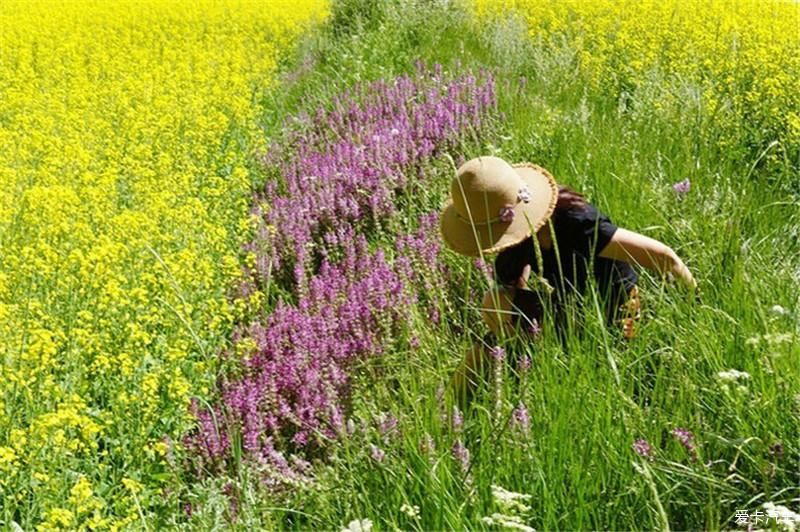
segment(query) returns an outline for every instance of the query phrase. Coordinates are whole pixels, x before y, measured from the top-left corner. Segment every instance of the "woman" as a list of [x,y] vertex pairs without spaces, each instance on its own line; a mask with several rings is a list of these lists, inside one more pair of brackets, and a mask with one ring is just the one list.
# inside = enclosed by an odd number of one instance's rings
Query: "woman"
[[[562,336],[565,331],[568,301],[580,303],[591,275],[605,303],[607,324],[618,324],[624,337],[630,339],[635,335],[635,323],[639,316],[638,278],[631,264],[638,264],[663,275],[676,278],[689,287],[696,288],[696,283],[690,271],[673,250],[661,242],[615,225],[580,195],[565,187],[559,188],[551,174],[541,167],[526,163],[511,165],[498,157],[478,157],[461,166],[451,184],[451,198],[443,209],[440,222],[443,239],[450,248],[464,255],[478,257],[497,252],[495,270],[500,286],[487,292],[483,299],[481,314],[493,336],[498,338],[512,334],[520,329],[537,334],[546,309],[550,309],[556,326]],[[462,398],[470,393],[487,366],[488,350],[485,345],[476,345],[467,354],[464,361],[453,377],[453,385]],[[533,282],[535,291],[527,289]]]

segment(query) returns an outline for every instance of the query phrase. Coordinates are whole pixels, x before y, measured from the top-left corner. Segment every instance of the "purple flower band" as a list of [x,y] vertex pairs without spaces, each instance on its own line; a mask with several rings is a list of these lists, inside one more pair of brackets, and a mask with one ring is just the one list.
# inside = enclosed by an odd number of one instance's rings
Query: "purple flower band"
[[515,215],[514,206],[511,204],[507,204],[500,208],[499,215],[499,220],[505,223],[509,223],[513,221]]

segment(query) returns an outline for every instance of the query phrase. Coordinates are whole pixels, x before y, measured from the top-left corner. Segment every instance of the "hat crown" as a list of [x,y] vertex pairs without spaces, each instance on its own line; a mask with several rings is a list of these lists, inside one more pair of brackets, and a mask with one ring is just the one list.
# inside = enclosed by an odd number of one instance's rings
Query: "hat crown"
[[457,170],[456,175],[451,184],[451,196],[453,200],[453,207],[458,215],[463,219],[480,223],[496,219],[501,209],[506,206],[513,206],[517,203],[519,190],[524,184],[518,173],[505,161],[497,157],[485,156],[473,159],[465,163]]

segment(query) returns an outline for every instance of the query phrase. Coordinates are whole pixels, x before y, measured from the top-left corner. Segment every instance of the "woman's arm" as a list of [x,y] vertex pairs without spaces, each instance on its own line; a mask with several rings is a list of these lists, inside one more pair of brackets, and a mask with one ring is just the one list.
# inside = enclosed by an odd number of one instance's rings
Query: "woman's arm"
[[671,274],[682,281],[685,285],[696,289],[697,284],[690,271],[683,262],[671,248],[659,241],[629,230],[618,228],[605,248],[598,255],[606,258],[636,263],[662,274]]

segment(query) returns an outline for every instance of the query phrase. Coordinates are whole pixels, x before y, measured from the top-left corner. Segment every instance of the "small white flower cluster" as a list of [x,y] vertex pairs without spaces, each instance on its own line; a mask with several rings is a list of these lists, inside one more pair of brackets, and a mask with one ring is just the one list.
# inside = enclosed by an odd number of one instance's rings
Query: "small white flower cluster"
[[343,528],[341,532],[371,532],[373,524],[370,519],[364,519],[362,520],[354,520],[349,523],[346,528]]
[[716,374],[717,378],[721,381],[726,382],[736,382],[740,380],[748,380],[752,377],[749,373],[741,371],[735,369],[731,369],[727,371],[721,371]]
[[420,508],[416,505],[403,504],[400,508],[400,512],[405,514],[411,519],[418,519],[420,515]]
[[491,488],[493,498],[496,504],[505,510],[510,510],[524,512],[530,511],[530,509],[527,505],[523,504],[531,499],[531,495],[518,493],[509,491],[497,485],[492,485]]
[[786,530],[792,532],[796,530],[800,524],[800,515],[784,506],[773,504],[775,503],[767,502],[763,504],[767,517],[775,520],[780,530]]
[[535,532],[535,529],[524,524],[524,520],[519,514],[524,514],[530,511],[530,507],[524,504],[531,500],[531,495],[523,494],[510,491],[496,485],[491,486],[493,499],[495,503],[504,513],[493,513],[491,516],[483,517],[482,522],[488,525],[508,529],[518,530],[526,532]]
[[497,513],[493,513],[491,516],[483,517],[481,521],[490,526],[494,525],[506,529],[519,530],[525,532],[536,532],[534,528],[525,525],[520,517],[511,515],[512,516]]
[[775,304],[777,305],[773,305],[769,310],[769,313],[774,316],[785,316],[791,313],[786,309],[780,305]]
[[769,333],[762,335],[756,335],[747,339],[745,343],[748,345],[757,346],[764,342],[771,347],[777,345],[793,342],[797,339],[796,335],[792,333]]
[[749,373],[733,369],[725,371],[721,371],[716,374],[716,377],[722,389],[729,393],[734,393],[738,395],[747,395],[749,390],[744,384],[743,382],[748,380],[752,377]]

